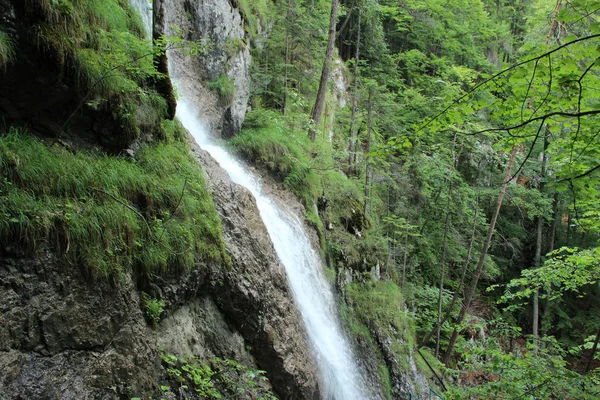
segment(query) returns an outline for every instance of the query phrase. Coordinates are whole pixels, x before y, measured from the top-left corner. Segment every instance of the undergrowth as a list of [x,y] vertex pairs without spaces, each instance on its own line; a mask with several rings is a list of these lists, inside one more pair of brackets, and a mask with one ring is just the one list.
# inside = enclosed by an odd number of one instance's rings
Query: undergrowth
[[225,252],[220,221],[199,167],[184,143],[178,142],[147,145],[139,151],[135,160],[107,156],[103,153],[82,151],[72,153],[58,145],[48,146],[28,134],[13,129],[0,138],[0,242],[17,244],[33,251],[45,244],[59,251],[71,263],[84,266],[93,277],[116,276],[128,269],[133,268],[143,274],[161,273],[170,268],[188,271],[201,261],[228,264],[229,259]]
[[231,359],[214,358],[208,363],[204,362],[197,357],[192,357],[188,360],[178,357],[173,354],[163,354],[162,359],[171,380],[168,385],[161,385],[161,391],[166,395],[172,395],[177,392],[181,398],[218,399],[238,399],[255,398],[261,400],[277,400],[269,387],[268,380],[265,375],[265,371],[251,369]]
[[16,52],[14,41],[12,39],[6,32],[0,31],[0,70],[6,67],[6,65],[14,61],[15,60]]

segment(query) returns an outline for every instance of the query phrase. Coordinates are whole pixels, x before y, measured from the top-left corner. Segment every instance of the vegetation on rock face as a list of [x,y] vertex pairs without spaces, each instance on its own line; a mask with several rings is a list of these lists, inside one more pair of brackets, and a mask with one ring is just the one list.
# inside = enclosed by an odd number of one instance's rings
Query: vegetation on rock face
[[235,94],[235,87],[231,79],[226,75],[222,73],[216,80],[209,82],[208,87],[217,94],[221,103],[226,104],[231,104],[234,98]]
[[227,263],[220,223],[200,168],[184,143],[179,142],[145,145],[138,153],[135,160],[107,156],[99,152],[77,151],[73,153],[58,145],[49,146],[25,133],[13,130],[0,139],[0,177],[1,216],[0,237],[3,242],[23,245],[32,250],[44,246],[59,250],[71,263],[87,268],[92,275],[101,277],[116,276],[132,268],[145,274],[156,274],[171,268],[188,271],[200,262]]
[[[450,383],[447,398],[598,398],[598,344],[600,336],[598,273],[600,137],[598,131],[600,80],[600,1],[492,0],[341,1],[337,21],[328,21],[331,1],[271,2],[236,0],[254,45],[252,110],[243,129],[229,144],[244,157],[265,167],[305,203],[308,220],[318,229],[330,275],[340,292],[343,318],[355,343],[374,347],[385,395],[393,397],[395,375],[407,369],[406,359],[418,346],[430,346],[429,362]],[[72,108],[57,130],[76,130],[75,120],[84,111],[101,113],[127,145],[144,134],[152,138],[131,158],[110,156],[101,151],[83,151],[35,138],[22,129],[5,126],[0,141],[0,241],[32,250],[47,246],[96,277],[116,277],[130,269],[150,277],[172,268],[186,272],[202,263],[228,264],[214,205],[177,122],[168,119],[168,103],[156,84],[166,77],[155,69],[154,58],[168,46],[165,38],[152,45],[143,39],[140,21],[125,0],[28,0],[14,4],[27,27],[19,38],[0,25],[0,74],[17,64],[28,43],[58,68],[61,84],[69,83],[73,92]],[[268,390],[250,385],[248,375],[261,376],[222,359],[208,365],[164,356],[172,379],[164,392],[186,391],[200,397],[231,396],[230,390],[250,388],[269,398]],[[338,60],[332,64],[335,81],[325,99],[324,114],[317,125],[311,119],[330,22],[337,23]],[[224,104],[232,101],[235,87],[225,75],[209,84]],[[153,323],[160,317],[160,299],[145,304]],[[241,43],[229,42],[227,51],[233,55]],[[268,38],[258,33],[268,27]]]
[[0,31],[0,68],[5,69],[7,64],[11,63],[15,59],[16,53],[15,45],[12,39],[6,32]]
[[271,391],[264,371],[251,369],[233,360],[227,359],[214,358],[208,364],[195,357],[189,360],[183,359],[171,354],[163,354],[162,359],[167,368],[170,379],[169,385],[160,385],[164,395],[172,395],[176,393],[181,397],[188,399],[250,399],[273,400],[277,399]]
[[[241,133],[230,144],[245,157],[264,166],[305,202],[309,219],[319,230],[330,273],[344,297],[342,311],[350,331],[358,342],[396,325],[386,311],[402,309],[394,293],[402,293],[409,313],[414,313],[416,341],[408,329],[403,341],[428,346],[448,367],[435,366],[452,382],[466,387],[452,392],[454,396],[542,398],[554,384],[568,397],[594,398],[595,373],[584,373],[597,367],[598,311],[598,192],[598,118],[600,3],[596,1],[488,1],[482,0],[397,2],[348,0],[341,3],[337,36],[338,53],[347,66],[337,66],[319,127],[310,118],[326,43],[329,2],[286,1],[272,6],[269,37],[255,52],[253,109]],[[495,345],[493,367],[471,380],[464,379],[478,362],[472,352],[484,338]],[[540,372],[529,384],[522,368]],[[313,144],[304,135],[309,129],[317,134]],[[543,374],[553,364],[555,379]]]

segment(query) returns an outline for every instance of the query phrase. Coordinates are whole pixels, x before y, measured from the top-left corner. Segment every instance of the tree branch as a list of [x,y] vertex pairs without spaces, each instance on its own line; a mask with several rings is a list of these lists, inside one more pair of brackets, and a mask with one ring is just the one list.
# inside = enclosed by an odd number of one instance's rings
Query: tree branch
[[540,60],[542,58],[548,56],[569,46],[580,42],[600,37],[600,34],[595,34],[573,40],[557,47],[542,54],[512,65],[504,69],[474,86],[474,87],[456,99],[449,105],[430,119],[415,131],[419,133],[451,108],[484,85],[494,80],[504,74],[518,67],[534,61]]

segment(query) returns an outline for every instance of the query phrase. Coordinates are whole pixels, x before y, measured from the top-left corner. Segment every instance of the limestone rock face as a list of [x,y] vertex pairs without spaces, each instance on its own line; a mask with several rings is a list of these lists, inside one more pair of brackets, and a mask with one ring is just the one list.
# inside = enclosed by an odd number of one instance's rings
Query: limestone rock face
[[[226,138],[232,137],[239,132],[246,113],[250,90],[250,77],[249,70],[251,57],[243,21],[239,11],[227,0],[196,1],[190,0],[173,0],[164,5],[166,34],[173,36],[181,35],[188,40],[205,43],[207,51],[203,56],[187,56],[177,51],[169,52],[170,60],[181,66],[180,76],[175,76],[174,79],[185,79],[187,83],[194,80],[195,84],[185,90],[189,95],[202,100],[201,111],[203,119],[212,132]],[[225,77],[233,84],[234,90],[232,99],[223,99],[219,97],[218,89],[209,89],[210,84],[221,77]]]
[[130,391],[139,393],[142,388],[151,388],[158,373],[154,366],[157,356],[152,333],[143,318],[139,296],[129,275],[118,283],[103,281],[91,283],[81,267],[61,263],[57,257],[46,251],[34,258],[4,247],[0,260],[0,331],[0,398],[72,399],[91,398],[113,398],[115,393],[108,390],[111,386],[120,392]]
[[293,302],[283,266],[277,258],[266,229],[260,217],[254,198],[246,189],[233,183],[208,153],[193,145],[194,152],[207,172],[219,214],[223,222],[226,243],[233,261],[233,269],[220,271],[214,276],[213,289],[224,312],[254,349],[253,353],[259,366],[265,370],[275,390],[283,399],[320,399],[317,369],[300,314]]

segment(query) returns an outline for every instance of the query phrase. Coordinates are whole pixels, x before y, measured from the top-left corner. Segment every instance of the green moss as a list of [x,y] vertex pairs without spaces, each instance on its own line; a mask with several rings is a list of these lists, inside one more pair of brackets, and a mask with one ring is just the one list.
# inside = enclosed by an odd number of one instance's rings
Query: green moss
[[225,51],[228,55],[230,57],[234,56],[244,49],[246,45],[246,41],[242,38],[228,38],[225,42],[223,48],[224,46]]
[[215,80],[211,81],[208,85],[209,89],[215,92],[219,98],[219,101],[225,104],[230,104],[233,102],[235,94],[235,87],[233,81],[227,75],[223,74]]
[[380,379],[381,384],[386,399],[392,399],[392,389],[390,375],[388,368],[383,364],[379,364],[378,369],[378,375]]
[[379,329],[385,335],[392,339],[391,349],[398,358],[401,370],[408,370],[408,360],[410,351],[415,345],[414,331],[411,325],[411,318],[405,310],[404,301],[399,287],[393,281],[369,281],[365,283],[353,283],[346,286],[346,297],[350,305],[356,321],[366,327]]
[[245,24],[245,29],[251,38],[255,37],[261,29],[265,29],[267,26],[267,19],[271,13],[268,0],[234,0],[234,4],[239,11]]
[[240,134],[232,139],[229,143],[231,147],[245,158],[268,169],[275,177],[281,181],[300,198],[312,207],[313,201],[312,187],[310,185],[310,178],[314,175],[310,168],[310,142],[305,132],[292,133],[282,116],[277,112],[259,109],[251,111],[246,118],[245,124]]
[[63,254],[68,261],[84,266],[93,276],[117,276],[131,267],[144,274],[160,273],[170,269],[189,271],[201,261],[229,264],[222,238],[222,229],[211,196],[204,183],[202,172],[183,143],[148,145],[139,152],[135,161],[91,152],[70,152],[59,146],[48,147],[30,135],[13,131],[0,138],[0,240],[21,245],[34,251],[44,242]]

